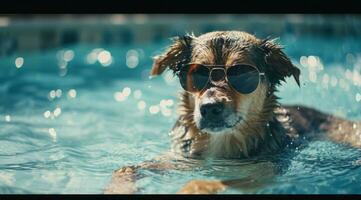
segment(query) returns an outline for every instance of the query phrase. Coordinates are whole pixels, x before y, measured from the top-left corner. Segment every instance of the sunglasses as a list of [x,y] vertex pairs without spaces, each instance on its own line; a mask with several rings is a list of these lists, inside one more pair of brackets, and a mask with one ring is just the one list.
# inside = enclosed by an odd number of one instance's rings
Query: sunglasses
[[233,89],[242,94],[249,94],[256,90],[260,82],[260,78],[266,74],[260,72],[256,67],[246,64],[237,64],[226,68],[222,65],[210,65],[194,64],[192,63],[184,65],[177,74],[179,78],[181,85],[183,89],[189,92],[197,92],[202,91],[209,83],[215,83],[224,80],[230,85]]

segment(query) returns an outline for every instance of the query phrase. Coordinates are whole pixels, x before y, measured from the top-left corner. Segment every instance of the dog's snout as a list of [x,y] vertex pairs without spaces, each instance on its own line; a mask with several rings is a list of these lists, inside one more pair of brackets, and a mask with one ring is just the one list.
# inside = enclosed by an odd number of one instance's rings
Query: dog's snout
[[222,103],[207,103],[209,104],[205,104],[200,107],[200,111],[203,118],[204,117],[206,119],[215,119],[220,118],[222,113],[224,109],[224,104]]

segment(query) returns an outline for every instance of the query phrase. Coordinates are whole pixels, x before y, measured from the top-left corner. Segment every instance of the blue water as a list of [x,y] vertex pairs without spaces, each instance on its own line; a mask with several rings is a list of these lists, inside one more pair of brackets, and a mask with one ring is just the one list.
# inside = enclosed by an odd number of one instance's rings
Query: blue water
[[[112,171],[122,166],[136,164],[154,157],[168,150],[170,145],[168,134],[176,119],[175,109],[178,102],[176,91],[181,90],[177,81],[168,73],[150,80],[148,75],[151,64],[151,57],[160,52],[168,42],[155,45],[149,44],[139,44],[131,46],[94,46],[82,44],[41,52],[21,54],[0,58],[0,193],[101,193],[110,180]],[[223,193],[361,193],[361,151],[343,144],[338,144],[328,141],[313,141],[303,148],[287,151],[280,155],[244,160],[213,160],[199,161],[189,160],[193,167],[186,171],[144,171],[145,176],[136,183],[142,193],[176,193],[185,182],[194,179],[223,179],[248,177],[274,168],[279,170],[273,178],[255,177],[261,183],[257,185],[246,185],[240,189],[229,189]],[[298,103],[311,106],[333,114],[355,120],[361,120],[361,39],[347,38],[322,38],[308,37],[298,38],[286,35],[281,37],[281,43],[285,45],[285,50],[302,72],[301,81],[303,86],[299,89],[293,79],[287,79],[288,83],[280,87],[278,92],[282,103]]]

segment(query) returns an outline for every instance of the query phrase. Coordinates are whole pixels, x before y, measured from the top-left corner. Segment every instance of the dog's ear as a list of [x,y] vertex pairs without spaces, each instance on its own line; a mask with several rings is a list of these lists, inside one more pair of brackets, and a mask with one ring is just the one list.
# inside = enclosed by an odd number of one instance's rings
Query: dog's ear
[[150,75],[154,76],[160,74],[168,67],[174,71],[178,70],[179,69],[181,64],[183,64],[189,61],[190,54],[191,50],[191,43],[194,36],[192,35],[186,35],[184,36],[172,38],[173,42],[169,47],[163,54],[156,56],[153,58],[154,60]]
[[268,78],[270,79],[270,81],[274,83],[278,83],[281,81],[285,81],[285,77],[293,76],[299,87],[300,85],[299,77],[300,75],[300,70],[295,66],[292,63],[285,53],[282,51],[282,47],[273,40],[265,39],[266,40],[262,40],[260,47],[265,54],[264,57],[266,65],[266,71],[272,76]]

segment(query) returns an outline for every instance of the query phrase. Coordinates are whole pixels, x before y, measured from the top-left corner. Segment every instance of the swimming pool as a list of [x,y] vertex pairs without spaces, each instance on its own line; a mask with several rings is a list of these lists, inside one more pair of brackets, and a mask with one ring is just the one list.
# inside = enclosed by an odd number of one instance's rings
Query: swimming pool
[[[169,149],[170,141],[168,134],[176,119],[175,110],[178,101],[176,91],[181,89],[177,81],[169,72],[153,79],[148,78],[151,61],[151,57],[164,48],[168,41],[157,44],[137,44],[122,46],[112,45],[96,46],[81,44],[40,52],[3,57],[0,61],[1,70],[0,79],[0,193],[49,193],[53,194],[74,193],[101,193],[110,180],[112,171],[122,166],[136,164],[152,158]],[[196,178],[205,179],[219,179],[243,177],[253,170],[265,169],[275,165],[281,172],[271,180],[265,180],[263,185],[246,187],[240,190],[230,189],[223,193],[275,193],[305,194],[312,193],[361,193],[361,151],[347,146],[326,141],[313,141],[303,148],[285,152],[281,155],[245,160],[208,160],[190,171],[168,171],[164,172],[144,171],[146,175],[136,183],[143,193],[176,193],[185,182]],[[281,37],[281,43],[285,45],[285,51],[302,71],[300,89],[292,79],[280,87],[278,93],[282,103],[298,103],[311,106],[333,114],[355,120],[361,120],[361,39],[352,38],[298,37],[287,35]]]

